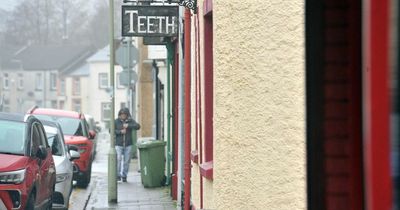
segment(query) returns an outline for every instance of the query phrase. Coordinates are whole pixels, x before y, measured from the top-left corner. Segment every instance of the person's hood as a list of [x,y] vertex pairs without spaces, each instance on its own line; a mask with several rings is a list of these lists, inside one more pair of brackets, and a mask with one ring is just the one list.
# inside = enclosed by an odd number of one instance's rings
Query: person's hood
[[131,116],[130,112],[128,108],[123,108],[119,110],[118,115],[119,116],[124,113],[127,114],[128,118],[132,117]]

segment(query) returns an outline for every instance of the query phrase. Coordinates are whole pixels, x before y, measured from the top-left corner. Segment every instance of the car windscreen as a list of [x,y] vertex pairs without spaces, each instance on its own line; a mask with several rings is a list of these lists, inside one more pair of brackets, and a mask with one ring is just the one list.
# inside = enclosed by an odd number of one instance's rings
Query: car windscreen
[[63,155],[62,139],[60,139],[60,135],[58,135],[57,131],[58,131],[56,127],[52,127],[50,126],[44,125],[44,127],[49,145],[51,146],[52,151],[52,155],[61,156]]
[[81,136],[86,136],[84,133],[80,119],[65,117],[54,116],[42,115],[35,115],[38,119],[43,120],[51,121],[59,123],[62,129],[64,135]]
[[16,122],[12,121],[0,120],[0,153],[3,154],[12,154],[23,155],[25,154],[26,130],[26,124],[22,122]]

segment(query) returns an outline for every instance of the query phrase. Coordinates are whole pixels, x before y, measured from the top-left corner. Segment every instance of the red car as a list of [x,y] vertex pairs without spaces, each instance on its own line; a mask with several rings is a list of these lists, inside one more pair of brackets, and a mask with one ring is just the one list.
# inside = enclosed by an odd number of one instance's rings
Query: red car
[[52,196],[55,188],[56,178],[56,172],[50,146],[48,144],[46,135],[43,126],[39,120],[32,116],[27,116],[15,114],[0,113],[0,209],[24,209],[28,210],[39,209],[52,209]]
[[93,131],[89,131],[89,127],[84,115],[78,112],[34,107],[28,112],[41,120],[45,120],[57,122],[61,125],[62,130],[64,134],[64,138],[67,145],[73,145],[79,148],[80,158],[74,161],[78,169],[78,171],[74,178],[77,182],[77,185],[80,187],[86,188],[90,182],[91,176],[91,171],[92,163],[94,156],[95,149],[93,140],[95,139],[96,133]]

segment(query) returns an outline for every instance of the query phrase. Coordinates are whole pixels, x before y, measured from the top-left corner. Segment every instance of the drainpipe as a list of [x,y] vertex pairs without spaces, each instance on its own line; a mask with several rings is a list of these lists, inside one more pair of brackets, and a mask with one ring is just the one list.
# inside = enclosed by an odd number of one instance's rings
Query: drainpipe
[[159,140],[160,140],[159,124],[160,120],[160,94],[160,83],[158,78],[159,68],[157,65],[156,60],[153,60],[152,66],[153,76],[153,120],[152,131],[154,139]]
[[191,130],[191,86],[191,73],[190,75],[191,69],[191,14],[190,10],[186,8],[185,11],[185,21],[184,26],[185,30],[184,34],[185,62],[185,117],[184,121],[185,125],[185,162],[184,167],[185,171],[184,188],[184,210],[190,210],[190,206],[191,184],[190,180],[191,176],[191,161],[190,157],[191,147],[191,134],[190,136]]
[[172,44],[170,39],[169,39],[166,46],[167,48],[167,176],[166,185],[169,185],[171,181],[171,172],[170,165],[172,157],[171,150],[171,122],[172,118],[171,113],[171,80],[171,69],[170,67],[172,62],[174,58],[174,52]]
[[183,204],[182,191],[183,193],[183,184],[182,182],[184,178],[183,168],[184,146],[183,148],[184,142],[184,117],[185,119],[184,112],[184,94],[183,90],[184,86],[184,62],[183,55],[184,53],[182,45],[183,39],[183,10],[180,6],[179,13],[179,26],[180,24],[179,31],[180,31],[179,36],[179,61],[180,67],[179,65],[178,80],[178,119],[178,151],[176,151],[178,154],[178,159],[177,180],[178,184],[177,189],[177,197],[178,209],[181,209]]

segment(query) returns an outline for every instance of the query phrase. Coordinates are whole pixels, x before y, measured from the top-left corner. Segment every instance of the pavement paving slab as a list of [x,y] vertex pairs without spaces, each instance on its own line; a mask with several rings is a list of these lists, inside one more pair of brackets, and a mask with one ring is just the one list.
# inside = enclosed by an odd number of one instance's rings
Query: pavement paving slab
[[176,202],[171,199],[170,192],[170,187],[144,188],[141,182],[141,174],[137,171],[138,167],[138,160],[133,158],[130,164],[130,169],[126,183],[122,182],[118,182],[118,203],[114,204],[108,203],[108,185],[107,160],[108,156],[107,153],[109,149],[109,140],[108,135],[104,134],[98,138],[98,150],[94,164],[93,162],[92,177],[92,186],[90,195],[85,210],[177,210]]

